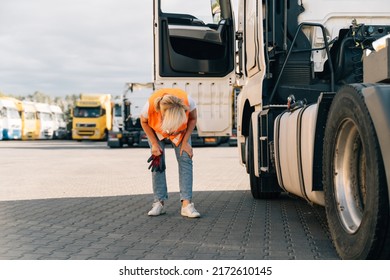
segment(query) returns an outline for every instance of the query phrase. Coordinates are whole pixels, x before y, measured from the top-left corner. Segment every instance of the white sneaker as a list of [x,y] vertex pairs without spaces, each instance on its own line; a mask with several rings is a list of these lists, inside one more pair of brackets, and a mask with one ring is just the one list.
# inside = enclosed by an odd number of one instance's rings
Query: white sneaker
[[160,201],[158,201],[153,203],[152,208],[148,213],[149,216],[156,216],[161,215],[166,213],[163,205]]
[[200,217],[200,213],[196,210],[193,203],[190,203],[190,204],[183,208],[182,206],[181,211],[181,215],[185,217],[194,218],[198,218]]

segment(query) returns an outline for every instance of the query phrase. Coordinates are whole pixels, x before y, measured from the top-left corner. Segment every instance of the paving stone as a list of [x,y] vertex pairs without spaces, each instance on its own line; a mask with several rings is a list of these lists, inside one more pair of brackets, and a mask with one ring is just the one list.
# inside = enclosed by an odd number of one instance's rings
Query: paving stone
[[[224,260],[338,259],[330,239],[323,207],[311,207],[305,201],[282,194],[277,200],[254,200],[251,196],[248,177],[244,168],[239,165],[235,147],[194,148],[194,204],[203,216],[199,219],[181,218],[177,170],[169,167],[175,164],[175,159],[168,149],[166,155],[169,198],[166,202],[167,214],[157,217],[146,216],[152,203],[150,172],[144,164],[149,149],[107,149],[104,142],[36,141],[5,141],[1,148],[2,156],[12,157],[13,161],[1,167],[0,210],[0,259],[40,260],[67,260],[161,260],[165,259]],[[82,157],[88,160],[88,166],[79,166],[73,159]],[[61,160],[59,169],[53,169],[53,152]],[[37,170],[49,170],[44,177],[38,176]],[[64,178],[62,174],[73,174],[76,171],[78,175]],[[40,155],[41,161],[34,160]]]

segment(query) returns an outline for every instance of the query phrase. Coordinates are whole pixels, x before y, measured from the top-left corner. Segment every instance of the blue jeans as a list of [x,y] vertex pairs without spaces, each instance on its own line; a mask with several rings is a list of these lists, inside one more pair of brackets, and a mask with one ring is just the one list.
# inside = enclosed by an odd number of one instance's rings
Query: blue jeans
[[[180,153],[181,143],[178,147],[173,144],[171,145],[173,146],[178,164],[179,179],[180,197],[181,201],[184,200],[192,200],[193,176],[193,164],[192,160],[186,152],[183,152],[180,157]],[[164,171],[162,172],[152,172],[152,182],[154,197],[154,202],[159,201],[164,201],[168,199],[168,195],[166,177],[166,172]],[[165,145],[166,145],[164,141],[159,141],[159,145],[163,151],[163,157],[165,157]],[[191,144],[191,140],[187,141]]]

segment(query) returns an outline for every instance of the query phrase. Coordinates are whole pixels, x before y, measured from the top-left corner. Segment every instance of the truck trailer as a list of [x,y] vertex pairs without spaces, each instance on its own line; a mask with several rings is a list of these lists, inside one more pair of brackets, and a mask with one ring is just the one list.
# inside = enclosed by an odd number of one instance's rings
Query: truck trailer
[[[234,87],[241,88],[237,100],[237,142],[239,159],[249,175],[251,193],[255,199],[276,199],[283,193],[302,198],[310,204],[324,206],[331,237],[339,256],[344,259],[390,259],[390,39],[390,6],[387,0],[359,1],[337,0],[253,0],[239,1],[237,18],[235,18],[230,0],[186,1],[186,5],[176,5],[176,1],[154,0],[155,67],[154,71],[156,83],[173,85],[185,89],[199,89],[192,92],[204,108],[199,110],[200,120],[209,123],[202,128],[213,128],[219,133],[219,126],[212,123],[229,123],[231,112],[222,113],[223,104],[232,109],[228,94]],[[200,4],[208,5],[209,17],[204,17],[208,9],[198,10]],[[226,124],[224,132],[229,133],[230,126]]]

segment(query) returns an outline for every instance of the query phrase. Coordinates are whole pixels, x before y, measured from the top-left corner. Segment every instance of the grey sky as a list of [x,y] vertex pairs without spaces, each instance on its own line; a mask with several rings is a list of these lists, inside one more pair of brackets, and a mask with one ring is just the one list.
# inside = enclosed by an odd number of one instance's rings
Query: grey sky
[[51,96],[64,96],[68,94],[77,94],[81,92],[102,92],[117,95],[121,93],[126,82],[152,82],[152,0],[141,1],[129,0],[0,0],[0,91],[7,94],[22,95],[27,95],[39,90]]
[[[152,82],[153,52],[153,31],[152,26],[153,0],[138,1],[134,0],[0,0],[0,92],[7,94],[27,96],[37,90],[53,97],[84,92],[99,93],[108,93],[114,95],[120,95],[126,82]],[[234,6],[239,0],[233,0]]]

